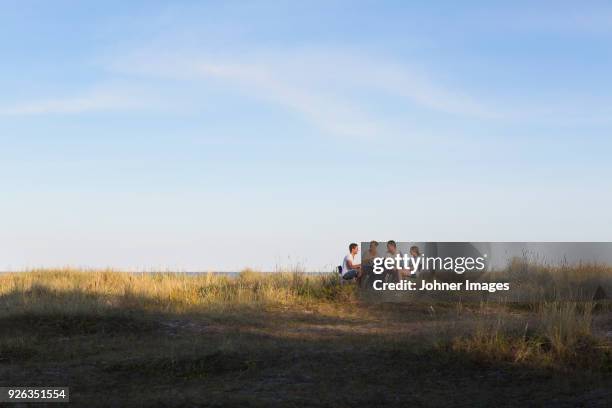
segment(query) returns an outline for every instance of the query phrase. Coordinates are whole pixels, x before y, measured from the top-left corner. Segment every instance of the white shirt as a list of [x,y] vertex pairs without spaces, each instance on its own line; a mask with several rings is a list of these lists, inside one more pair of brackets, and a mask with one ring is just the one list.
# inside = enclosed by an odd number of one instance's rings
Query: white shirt
[[[385,255],[385,258],[389,258],[395,260],[398,255],[401,257],[403,256],[399,250],[395,250],[397,251],[393,254],[391,252],[387,251]],[[397,270],[395,266],[390,270]]]
[[387,251],[385,254],[385,258],[389,258],[396,259],[397,255],[400,255],[398,256],[403,257],[403,255],[399,250],[395,250],[397,251],[393,254],[391,252]]
[[350,267],[348,261],[350,260],[352,265],[356,265],[355,256],[349,253],[349,254],[344,257],[342,267],[342,275],[343,275],[347,272],[352,269],[356,269],[354,267]]

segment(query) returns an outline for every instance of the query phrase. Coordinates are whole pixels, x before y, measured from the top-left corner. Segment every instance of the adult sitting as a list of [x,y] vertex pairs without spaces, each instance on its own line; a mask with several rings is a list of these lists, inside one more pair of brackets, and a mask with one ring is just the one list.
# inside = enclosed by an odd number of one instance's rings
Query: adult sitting
[[349,254],[344,257],[342,265],[342,275],[341,275],[344,280],[351,280],[356,278],[361,275],[361,266],[356,258],[359,250],[358,244],[352,242],[349,246]]

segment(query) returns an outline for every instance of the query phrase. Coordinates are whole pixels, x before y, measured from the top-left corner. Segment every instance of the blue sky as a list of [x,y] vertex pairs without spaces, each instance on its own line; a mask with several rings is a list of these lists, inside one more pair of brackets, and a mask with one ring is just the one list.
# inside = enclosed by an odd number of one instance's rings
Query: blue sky
[[612,136],[612,6],[603,2],[525,2],[235,1],[216,2],[106,1],[4,1],[0,5],[0,269],[69,265],[137,269],[236,270],[249,266],[265,270],[302,263],[310,269],[324,269],[338,263],[349,242],[371,239],[493,241],[609,241],[612,218],[611,160]]

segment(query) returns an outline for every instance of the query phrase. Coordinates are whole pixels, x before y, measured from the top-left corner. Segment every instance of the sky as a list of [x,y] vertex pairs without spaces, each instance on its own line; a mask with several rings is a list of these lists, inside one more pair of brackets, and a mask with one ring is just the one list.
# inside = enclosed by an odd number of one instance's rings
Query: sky
[[340,263],[349,243],[371,240],[426,241],[612,241],[612,160],[612,6],[609,2],[517,1],[306,1],[55,1],[1,0],[0,5],[0,271],[63,266],[135,270],[236,271],[246,267],[267,271],[288,268],[327,270]]

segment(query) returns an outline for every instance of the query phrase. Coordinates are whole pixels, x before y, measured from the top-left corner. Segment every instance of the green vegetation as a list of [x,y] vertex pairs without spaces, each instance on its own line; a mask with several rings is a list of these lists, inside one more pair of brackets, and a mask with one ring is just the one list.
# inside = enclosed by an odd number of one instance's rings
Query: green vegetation
[[[397,294],[386,298],[358,290],[354,285],[339,285],[335,274],[313,275],[298,272],[267,274],[246,270],[236,278],[219,275],[133,274],[108,271],[43,270],[0,275],[0,385],[70,385],[72,401],[89,406],[163,405],[258,406],[405,405],[430,406],[452,405],[467,406],[513,405],[562,406],[603,406],[611,399],[612,379],[612,315],[608,299],[587,299],[598,285],[609,293],[611,269],[586,265],[575,268],[554,268],[513,263],[504,274],[481,277],[486,280],[512,279],[523,293],[519,301],[498,298],[416,299]],[[582,294],[580,298],[566,296],[568,291]]]

